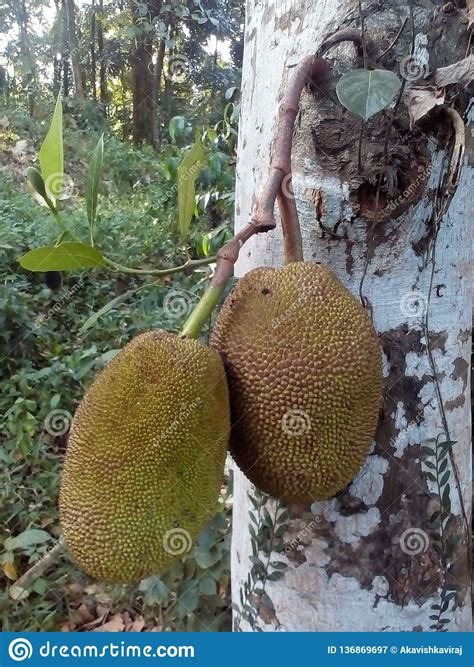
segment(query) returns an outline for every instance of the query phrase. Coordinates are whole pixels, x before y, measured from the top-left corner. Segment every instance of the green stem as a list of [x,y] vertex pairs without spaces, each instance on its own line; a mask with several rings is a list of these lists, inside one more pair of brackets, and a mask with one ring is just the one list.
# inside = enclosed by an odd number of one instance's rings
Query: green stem
[[198,303],[185,323],[180,333],[180,337],[198,338],[204,324],[211,316],[214,310],[221,298],[225,289],[225,285],[214,286],[210,285]]
[[124,266],[104,257],[104,263],[106,267],[115,272],[140,275],[144,275],[165,276],[202,266],[206,266],[217,261],[217,257],[214,256],[196,260],[187,260],[184,264],[166,269],[136,269]]
[[81,241],[68,227],[62,218],[58,210],[51,211],[55,219],[62,231],[62,235],[68,234],[73,240],[80,243]]
[[208,287],[200,300],[186,321],[179,335],[183,337],[197,338],[199,335],[204,324],[211,316],[214,309],[218,303],[224,292],[228,282],[233,275],[235,262],[237,261],[241,247],[250,238],[255,234],[268,231],[268,226],[264,223],[260,224],[253,221],[244,227],[227,243],[218,251],[216,269],[214,275]]

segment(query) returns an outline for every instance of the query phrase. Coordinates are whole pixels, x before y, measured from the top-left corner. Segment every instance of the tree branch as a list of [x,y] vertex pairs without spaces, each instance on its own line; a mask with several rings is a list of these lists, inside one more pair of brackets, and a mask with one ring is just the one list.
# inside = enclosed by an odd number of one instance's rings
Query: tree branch
[[330,68],[329,62],[314,55],[305,58],[296,68],[291,77],[279,108],[279,118],[267,180],[262,190],[250,222],[257,225],[264,231],[275,228],[274,208],[277,197],[280,208],[285,247],[285,262],[303,260],[301,235],[294,198],[291,186],[291,155],[294,124],[298,112],[301,93],[306,85],[322,78]]
[[65,546],[61,538],[57,544],[53,547],[38,561],[15,582],[10,589],[10,596],[14,599],[19,599],[22,595],[30,586],[38,578],[53,564],[58,560],[63,553]]

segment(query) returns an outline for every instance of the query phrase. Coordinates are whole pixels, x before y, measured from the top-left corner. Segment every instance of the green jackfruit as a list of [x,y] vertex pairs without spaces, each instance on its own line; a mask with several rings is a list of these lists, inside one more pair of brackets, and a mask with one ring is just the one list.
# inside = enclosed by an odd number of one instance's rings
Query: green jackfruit
[[223,366],[218,353],[196,341],[155,330],[138,336],[121,351],[99,375],[84,397],[75,414],[68,445],[60,492],[60,518],[66,544],[73,557],[86,572],[101,580],[123,582],[137,581],[159,572],[190,549],[193,541],[214,514],[222,481],[230,427],[228,391]]
[[355,476],[367,455],[377,425],[381,387],[381,352],[377,336],[363,308],[327,267],[304,262],[294,262],[280,269],[260,268],[246,274],[227,298],[218,316],[210,344],[220,352],[226,368],[230,394],[232,427],[230,444],[232,456],[245,475],[260,489],[284,501],[304,503],[329,498],[345,487]]

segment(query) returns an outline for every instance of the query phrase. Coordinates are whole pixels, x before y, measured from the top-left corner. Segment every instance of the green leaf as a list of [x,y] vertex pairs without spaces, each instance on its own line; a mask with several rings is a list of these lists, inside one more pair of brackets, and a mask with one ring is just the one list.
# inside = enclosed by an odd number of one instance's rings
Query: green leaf
[[40,272],[55,270],[60,271],[75,270],[83,268],[90,268],[100,266],[103,262],[103,256],[98,250],[88,245],[76,242],[68,242],[55,246],[46,246],[35,249],[25,254],[18,260],[21,266],[26,269],[32,271],[42,271]]
[[448,469],[442,476],[439,483],[440,483],[440,486],[444,486],[447,482],[449,479],[450,475],[450,471]]
[[177,174],[178,178],[178,196],[179,226],[181,239],[184,243],[187,238],[190,225],[195,209],[195,180],[204,162],[204,149],[199,139],[186,155],[178,168]]
[[62,135],[62,106],[60,96],[58,96],[50,127],[39,152],[39,159],[41,170],[41,174],[45,183],[47,193],[54,198],[58,198],[61,194],[64,175],[63,140]]
[[277,571],[273,572],[267,576],[267,580],[271,582],[277,581],[281,579],[285,576],[285,573],[281,571]]
[[93,238],[93,228],[95,223],[97,208],[97,204],[103,157],[104,143],[102,134],[93,152],[89,166],[86,187],[86,196],[87,214],[89,225],[91,243]]
[[18,549],[26,548],[35,545],[44,543],[51,539],[51,535],[46,531],[38,529],[29,529],[24,531],[15,537],[10,537],[6,538],[4,545],[6,549],[11,551]]
[[444,459],[441,463],[440,467],[439,468],[439,474],[443,473],[445,470],[448,464],[448,460],[446,459]]
[[184,136],[186,124],[184,116],[176,116],[170,119],[168,130],[171,139],[174,143],[176,141],[176,137]]
[[192,555],[201,569],[206,569],[213,566],[221,557],[217,549],[213,548],[209,550],[201,548],[199,546],[194,549]]
[[41,174],[37,169],[33,167],[29,167],[26,171],[26,175],[28,180],[36,192],[46,203],[50,209],[55,213],[56,209],[54,205],[49,198],[46,191],[46,187],[43,178]]
[[88,318],[81,327],[79,331],[80,334],[91,328],[101,317],[130,297],[141,290],[149,288],[157,283],[149,283],[133,289],[119,295],[110,301],[104,306]]
[[375,114],[388,106],[398,91],[401,85],[401,81],[393,72],[386,70],[374,70],[358,69],[345,74],[337,84],[336,91],[341,104],[350,111],[359,115],[366,121]]
[[451,508],[450,495],[450,486],[448,483],[444,488],[441,501],[443,508],[449,513]]
[[208,572],[206,572],[199,581],[199,588],[201,593],[207,595],[213,595],[217,593],[216,581],[212,574]]
[[231,100],[234,96],[236,92],[237,90],[238,92],[238,87],[236,86],[232,86],[225,91],[225,99],[227,100]]
[[176,611],[179,618],[183,619],[187,614],[194,611],[197,607],[199,603],[199,593],[198,588],[199,587],[195,586],[187,590],[179,596],[176,607]]
[[444,451],[448,451],[452,448],[455,443],[456,445],[456,441],[446,441],[438,444],[438,448],[440,448],[444,450]]

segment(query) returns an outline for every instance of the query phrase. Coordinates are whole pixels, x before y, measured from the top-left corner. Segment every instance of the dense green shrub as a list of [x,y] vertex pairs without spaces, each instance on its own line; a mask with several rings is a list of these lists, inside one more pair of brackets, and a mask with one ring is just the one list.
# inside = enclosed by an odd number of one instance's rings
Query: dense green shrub
[[[90,581],[65,557],[36,582],[27,598],[13,601],[8,593],[13,581],[50,549],[59,536],[57,502],[59,475],[67,441],[67,421],[94,375],[133,335],[151,328],[179,329],[186,314],[177,317],[164,306],[164,298],[170,289],[183,291],[191,307],[205,286],[206,270],[166,278],[158,282],[146,277],[96,271],[66,273],[62,287],[53,293],[44,283],[44,275],[21,270],[16,259],[31,248],[54,242],[57,231],[52,216],[36,202],[27,188],[23,171],[33,160],[45,130],[45,123],[34,122],[21,111],[5,111],[9,123],[0,130],[1,179],[0,184],[0,349],[2,360],[0,375],[0,460],[1,492],[0,513],[3,583],[0,599],[0,622],[4,630],[58,630],[64,622],[80,630],[88,616],[99,617],[104,607],[111,613],[126,611],[132,618],[143,617],[147,625],[172,630],[213,630],[229,628],[229,491],[225,488],[215,517],[193,551],[164,574],[132,587],[101,585]],[[186,147],[184,141],[172,141],[158,153],[147,147],[139,149],[124,144],[110,134],[106,135],[106,155],[96,242],[114,261],[128,266],[161,268],[182,263],[188,255],[195,257],[210,255],[224,242],[231,221],[233,170],[221,136],[208,137],[209,164],[200,177],[196,217],[187,248],[181,246],[177,225],[176,168]],[[74,184],[72,196],[63,205],[64,218],[79,237],[87,239],[83,200],[85,175],[90,154],[99,134],[96,128],[82,128],[73,115],[66,116],[65,146],[66,168]],[[120,294],[153,281],[154,285],[122,301],[83,334],[80,330],[87,318]],[[11,152],[23,137],[27,137],[26,155]],[[51,419],[65,420],[66,428],[51,428]]]

